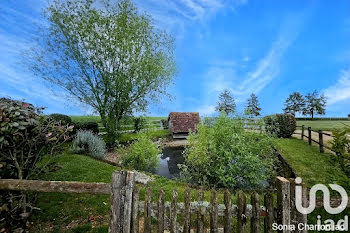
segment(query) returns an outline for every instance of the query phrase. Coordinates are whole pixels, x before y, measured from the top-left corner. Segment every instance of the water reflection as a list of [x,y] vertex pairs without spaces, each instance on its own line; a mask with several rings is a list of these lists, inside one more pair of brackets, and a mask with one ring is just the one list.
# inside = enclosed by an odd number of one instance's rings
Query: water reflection
[[155,174],[166,177],[172,179],[173,179],[179,176],[180,171],[177,165],[179,164],[183,164],[184,160],[182,154],[184,150],[184,147],[166,147],[162,149],[162,154],[160,154],[160,163],[158,168],[155,172]]

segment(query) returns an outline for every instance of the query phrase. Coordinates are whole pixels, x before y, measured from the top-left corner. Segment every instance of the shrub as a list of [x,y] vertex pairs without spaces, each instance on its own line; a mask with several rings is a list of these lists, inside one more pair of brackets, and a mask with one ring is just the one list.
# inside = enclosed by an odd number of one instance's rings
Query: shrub
[[227,188],[258,188],[263,186],[263,182],[271,177],[273,173],[273,169],[274,159],[272,155],[273,150],[271,140],[267,135],[248,132],[244,131],[244,122],[240,120],[228,118],[222,114],[213,124],[211,128],[205,125],[199,125],[197,134],[191,133],[188,139],[189,143],[184,152],[185,163],[180,166],[182,177],[199,185],[207,185],[212,187]]
[[71,124],[72,120],[71,117],[68,116],[63,114],[55,113],[54,114],[50,114],[48,118],[56,122],[57,122],[61,121],[62,124]]
[[90,131],[78,131],[77,135],[73,141],[73,146],[72,150],[74,153],[83,154],[89,155],[96,158],[104,158],[106,150],[106,146],[104,140]]
[[168,129],[169,127],[169,123],[167,119],[161,119],[161,124],[162,122],[163,129]]
[[143,117],[135,117],[134,120],[134,131],[137,132],[141,131],[142,129],[146,128],[147,124],[147,120]]
[[89,121],[85,122],[74,122],[74,132],[77,133],[79,131],[84,131],[82,130],[89,131],[90,131],[94,133],[94,134],[98,134],[99,132],[99,127],[97,122],[94,122]]
[[126,153],[122,160],[123,165],[137,170],[150,172],[154,171],[157,167],[159,163],[159,159],[158,155],[160,151],[155,143],[145,135],[144,134],[139,137],[137,141],[131,145],[130,151]]
[[350,126],[345,125],[344,129],[340,129],[333,131],[333,135],[334,135],[333,141],[331,141],[331,146],[332,150],[336,152],[337,158],[338,161],[345,173],[349,176],[350,176],[350,139],[348,135],[350,132]]
[[290,138],[296,129],[296,121],[294,116],[290,114],[274,114],[276,115],[266,116],[264,119],[265,125],[265,129],[267,133],[273,136],[283,138]]
[[[26,179],[33,178],[38,171],[37,164],[41,161],[43,156],[49,154],[53,154],[60,145],[69,139],[68,132],[72,130],[73,126],[62,126],[60,122],[55,122],[45,119],[41,112],[42,109],[36,108],[32,105],[24,102],[1,98],[0,105],[0,179]],[[20,224],[25,227],[26,220],[33,207],[33,200],[29,193],[8,191],[1,191],[0,205],[2,208],[0,218],[6,220],[0,222],[0,228],[10,227],[12,233],[12,228]]]

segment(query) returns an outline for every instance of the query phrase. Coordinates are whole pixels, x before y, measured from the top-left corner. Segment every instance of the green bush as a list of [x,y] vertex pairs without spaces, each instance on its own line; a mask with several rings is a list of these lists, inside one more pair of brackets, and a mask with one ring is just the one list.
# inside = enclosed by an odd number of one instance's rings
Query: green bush
[[137,132],[141,131],[141,130],[146,128],[147,124],[147,120],[143,117],[135,117],[134,120],[134,131]]
[[168,129],[169,127],[169,123],[167,119],[161,119],[161,124],[162,122],[163,129]]
[[72,121],[71,117],[68,116],[63,114],[55,113],[54,114],[50,114],[48,118],[56,122],[62,121],[60,122],[63,124],[71,124],[72,122]]
[[158,154],[160,154],[160,151],[155,143],[145,135],[144,134],[139,137],[137,141],[131,145],[130,151],[128,151],[122,160],[122,164],[127,167],[129,167],[137,170],[150,172],[154,171],[157,167],[159,163],[159,159]]
[[333,133],[334,137],[332,141],[331,142],[331,146],[332,150],[336,152],[337,158],[338,161],[344,172],[349,176],[350,176],[350,139],[348,135],[350,132],[350,126],[345,125],[343,129],[334,130]]
[[89,155],[96,158],[104,158],[106,150],[106,146],[104,140],[90,131],[78,131],[77,135],[73,141],[73,146],[72,150],[74,153],[83,154]]
[[226,188],[259,188],[263,186],[263,182],[269,179],[274,173],[273,165],[274,163],[273,151],[271,139],[267,135],[248,132],[244,131],[244,124],[243,120],[231,119],[222,114],[213,124],[211,128],[205,125],[199,125],[197,134],[191,133],[188,139],[189,143],[184,152],[185,163],[180,166],[182,177],[199,185],[205,185],[213,187]]
[[84,131],[82,130],[89,131],[90,131],[94,133],[94,134],[98,134],[99,132],[99,127],[97,122],[74,122],[74,132],[77,133],[79,131]]
[[[72,126],[62,125],[61,122],[56,122],[46,119],[42,114],[41,109],[37,108],[30,104],[1,97],[0,102],[0,179],[32,179],[39,171],[38,164],[42,159],[44,155],[52,155],[63,143],[69,139],[68,133],[72,130]],[[0,228],[7,229],[11,232],[19,225],[24,228],[27,219],[34,206],[33,203],[33,196],[28,193],[9,191],[0,191],[0,205],[2,210],[0,213]]]
[[290,138],[295,131],[296,129],[296,121],[294,116],[290,114],[274,114],[276,115],[272,115],[264,117],[265,127],[266,132],[270,135],[275,137],[284,138]]

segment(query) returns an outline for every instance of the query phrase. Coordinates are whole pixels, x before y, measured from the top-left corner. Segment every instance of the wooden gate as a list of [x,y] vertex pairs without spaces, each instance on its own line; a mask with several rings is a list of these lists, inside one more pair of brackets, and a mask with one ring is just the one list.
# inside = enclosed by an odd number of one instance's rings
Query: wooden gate
[[[234,232],[241,233],[250,232],[254,233],[263,232],[269,233],[273,232],[273,224],[280,224],[287,225],[307,222],[307,217],[295,210],[295,183],[293,179],[286,179],[282,177],[277,177],[277,189],[260,195],[256,192],[249,192],[238,191],[234,196],[229,190],[224,191],[223,198],[218,198],[219,194],[215,189],[210,192],[210,202],[204,201],[204,192],[200,190],[194,199],[190,189],[184,190],[184,202],[178,202],[178,193],[175,189],[171,194],[170,202],[165,201],[165,191],[152,195],[152,189],[146,187],[144,198],[140,198],[140,185],[136,185],[135,174],[129,171],[116,171],[113,175],[112,184],[56,181],[21,180],[0,180],[0,190],[12,190],[48,192],[104,194],[111,194],[111,214],[109,228],[110,233],[135,233],[142,232],[146,233],[157,232],[183,233],[196,232],[201,233],[205,232],[216,233],[220,232],[229,233]],[[303,184],[303,203],[306,204],[307,189]],[[278,232],[291,232],[287,229],[283,229]]]

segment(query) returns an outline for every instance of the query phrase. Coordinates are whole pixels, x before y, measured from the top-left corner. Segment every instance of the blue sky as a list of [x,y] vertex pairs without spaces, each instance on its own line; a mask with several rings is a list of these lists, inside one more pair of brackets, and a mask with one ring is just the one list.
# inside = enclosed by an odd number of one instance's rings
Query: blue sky
[[[201,115],[212,115],[215,111],[215,106],[219,93],[226,87],[234,94],[239,111],[243,111],[248,96],[253,92],[258,95],[264,115],[282,111],[284,101],[291,92],[298,91],[305,93],[317,90],[328,97],[327,116],[345,116],[350,113],[350,0],[322,0],[317,1],[307,0],[292,0],[286,1],[266,0],[136,0],[136,5],[153,16],[158,27],[166,30],[176,38],[176,56],[179,72],[168,92],[174,96],[172,101],[165,100],[160,104],[152,104],[147,115],[166,115],[171,111],[199,111]],[[0,97],[5,96],[25,100],[39,106],[47,106],[46,113],[60,112],[73,115],[92,114],[91,109],[66,98],[64,91],[51,87],[28,72],[21,63],[21,52],[31,47],[36,24],[47,24],[42,16],[42,9],[46,5],[46,0],[1,0],[0,7]]]

